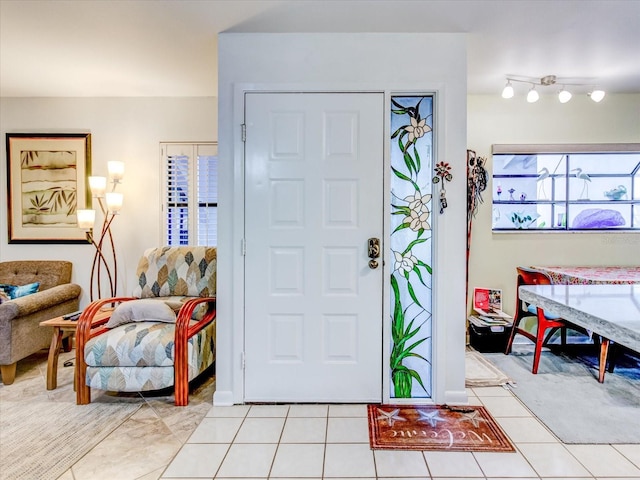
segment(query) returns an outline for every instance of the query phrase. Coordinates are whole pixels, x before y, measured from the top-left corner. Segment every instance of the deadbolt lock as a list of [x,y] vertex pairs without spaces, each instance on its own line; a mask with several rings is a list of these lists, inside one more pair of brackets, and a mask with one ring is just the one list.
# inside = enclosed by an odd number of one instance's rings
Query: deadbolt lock
[[378,238],[373,237],[368,239],[368,255],[370,259],[374,259],[379,257],[380,255],[380,242],[379,238]]
[[376,259],[380,257],[380,242],[379,238],[372,237],[368,239],[368,255],[371,260],[367,263],[371,269],[376,269],[380,265]]

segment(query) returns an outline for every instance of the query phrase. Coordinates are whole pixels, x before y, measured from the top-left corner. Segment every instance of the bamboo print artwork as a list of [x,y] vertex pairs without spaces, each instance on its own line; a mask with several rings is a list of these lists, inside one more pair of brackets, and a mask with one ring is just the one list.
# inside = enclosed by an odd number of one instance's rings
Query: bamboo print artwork
[[432,275],[432,233],[431,220],[432,204],[433,98],[429,96],[420,97],[394,96],[391,100],[391,214],[391,257],[394,262],[391,277],[391,319],[392,341],[390,363],[391,387],[390,398],[406,398],[431,397],[432,303],[431,279]]
[[77,152],[71,151],[45,151],[23,150],[20,154],[21,204],[20,208],[23,227],[48,225],[69,226],[75,227],[77,223],[75,214],[77,206]]

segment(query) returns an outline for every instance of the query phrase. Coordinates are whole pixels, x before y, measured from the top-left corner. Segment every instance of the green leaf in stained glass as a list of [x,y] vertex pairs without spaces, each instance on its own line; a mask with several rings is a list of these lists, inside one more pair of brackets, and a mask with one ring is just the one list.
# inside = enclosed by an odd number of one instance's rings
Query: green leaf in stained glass
[[416,172],[416,167],[414,162],[413,159],[409,153],[405,152],[403,157],[406,165],[409,172]]
[[408,133],[405,131],[403,131],[398,138],[398,143],[400,151],[404,153],[405,151],[405,146],[402,141],[403,137]]
[[425,242],[429,240],[428,238],[419,238],[409,243],[405,250],[402,252],[403,256],[410,251],[413,247],[417,245]]
[[405,131],[405,126],[401,126],[391,135],[391,139],[393,139],[397,136],[402,132]]
[[410,182],[414,187],[416,191],[420,191],[420,189],[418,185],[410,178],[405,175],[393,167],[391,167],[394,174],[399,178],[406,181]]
[[422,277],[422,275],[418,267],[419,266],[414,266],[413,271],[418,277],[421,283],[425,286],[427,286]]
[[391,213],[396,215],[401,214],[410,215],[411,211],[411,209],[407,206],[401,206],[392,204],[391,207],[397,210]]
[[431,266],[428,265],[422,261],[418,259],[418,260],[417,264],[420,266],[425,268],[429,274],[432,274],[432,270]]
[[407,289],[410,296],[416,304],[420,307],[424,309],[424,308],[418,299],[412,286],[411,283],[408,283],[407,285]]
[[402,224],[401,224],[397,227],[396,228],[392,233],[392,234],[397,232],[403,229],[411,227],[409,223],[404,223]]

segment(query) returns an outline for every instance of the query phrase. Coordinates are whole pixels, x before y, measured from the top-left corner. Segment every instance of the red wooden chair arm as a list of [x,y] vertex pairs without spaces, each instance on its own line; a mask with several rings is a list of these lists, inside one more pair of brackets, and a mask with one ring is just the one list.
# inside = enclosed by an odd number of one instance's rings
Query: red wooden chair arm
[[[200,297],[187,300],[177,314],[175,330],[175,356],[174,363],[175,375],[174,379],[175,387],[175,404],[180,407],[188,404],[188,340],[216,319],[215,297]],[[76,333],[76,388],[77,404],[88,404],[90,400],[90,390],[86,383],[86,364],[84,360],[84,350],[88,340],[104,333],[108,330],[105,326],[110,317],[110,313],[106,314],[101,309],[104,305],[112,303],[120,303],[137,299],[136,297],[113,297],[92,302],[83,312],[79,318]],[[193,312],[201,303],[208,303],[212,305],[200,320],[191,325]],[[101,313],[105,316],[98,319],[94,318]]]
[[[215,306],[216,302],[216,297],[201,297],[189,299],[184,304],[179,310],[176,321],[176,335],[181,332],[186,330],[186,339],[190,338],[210,323],[216,318],[216,310]],[[194,312],[198,306],[203,303],[208,303],[213,304],[213,308],[210,307],[205,314],[199,321],[192,325],[190,323]]]
[[[86,342],[90,339],[104,333],[108,330],[104,325],[110,320],[111,312],[106,313],[101,309],[104,305],[112,303],[119,303],[136,299],[135,297],[115,297],[96,300],[89,304],[83,311],[79,318],[76,328],[76,404],[88,404],[90,401],[90,389],[86,385],[86,364],[84,358]],[[98,319],[94,318],[99,314],[103,314]]]
[[[216,316],[215,297],[201,297],[188,300],[181,308],[176,319],[175,338],[174,340],[175,354],[174,362],[175,402],[175,406],[185,406],[188,402],[188,339],[193,336],[215,320]],[[213,308],[209,308],[204,317],[191,326],[190,324],[194,310],[202,303],[208,303],[213,304]]]

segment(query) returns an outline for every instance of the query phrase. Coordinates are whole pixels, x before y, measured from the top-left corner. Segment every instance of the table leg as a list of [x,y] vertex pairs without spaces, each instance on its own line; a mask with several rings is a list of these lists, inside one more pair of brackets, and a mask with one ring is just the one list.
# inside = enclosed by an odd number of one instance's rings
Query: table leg
[[603,384],[605,375],[607,355],[610,341],[602,336],[601,340],[601,344],[599,360],[599,374],[598,381]]
[[57,388],[57,370],[59,353],[61,345],[63,333],[62,328],[53,326],[54,330],[48,356],[47,373],[47,390],[52,390]]

